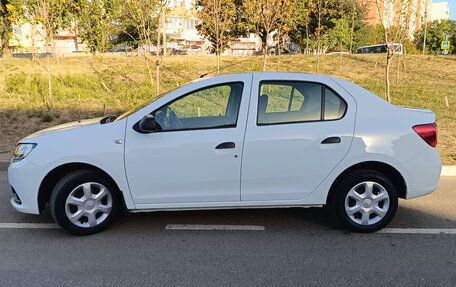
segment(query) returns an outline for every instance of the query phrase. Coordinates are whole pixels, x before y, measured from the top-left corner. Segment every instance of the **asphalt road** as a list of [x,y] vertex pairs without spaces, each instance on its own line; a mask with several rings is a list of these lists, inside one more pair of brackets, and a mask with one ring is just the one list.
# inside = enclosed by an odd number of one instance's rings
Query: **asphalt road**
[[[70,235],[59,229],[22,229],[0,228],[0,286],[172,286],[358,286],[456,286],[456,234],[354,234],[335,228],[324,209],[271,209],[185,212],[164,212],[136,214],[120,218],[105,232],[91,236],[77,237]],[[456,231],[456,177],[441,178],[439,189],[431,195],[410,201],[401,200],[397,215],[388,228],[443,228]],[[17,213],[9,204],[10,194],[5,171],[0,173],[0,223],[52,223],[49,214],[34,216]],[[229,231],[165,230],[167,224],[220,224],[265,226],[263,231]]]

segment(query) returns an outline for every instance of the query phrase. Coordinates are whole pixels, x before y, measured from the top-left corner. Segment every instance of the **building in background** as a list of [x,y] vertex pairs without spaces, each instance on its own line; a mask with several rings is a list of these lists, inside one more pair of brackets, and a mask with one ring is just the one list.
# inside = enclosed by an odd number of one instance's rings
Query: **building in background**
[[54,38],[51,46],[46,47],[43,30],[40,27],[29,23],[27,23],[20,25],[13,25],[13,35],[8,43],[14,55],[15,54],[45,53],[72,54],[78,52],[87,52],[87,46],[78,35],[77,29],[76,27],[60,30]]
[[[404,24],[406,28],[407,37],[413,40],[414,35],[426,21],[429,21],[431,12],[432,0],[381,0],[379,9],[377,7],[377,0],[358,0],[360,4],[365,5],[367,14],[366,21],[372,25],[380,24],[381,18],[383,18],[387,27],[397,26],[400,22]],[[381,14],[379,16],[379,10]]]
[[438,20],[439,22],[442,20],[449,20],[450,18],[450,11],[449,7],[448,2],[441,2],[437,3],[432,3],[432,6],[430,16],[430,21],[433,21]]
[[[204,55],[208,54],[208,48],[212,44],[199,34],[196,28],[200,20],[197,17],[197,12],[195,8],[195,0],[170,0],[168,3],[168,10],[165,19],[165,38],[163,39],[168,51],[172,53],[200,54]],[[247,37],[243,37],[231,43],[229,48],[224,51],[223,55],[238,56],[245,56],[252,55],[257,51],[261,50],[261,40],[253,34],[251,34]]]
[[199,21],[197,17],[196,18],[197,12],[194,5],[194,0],[170,0],[168,3],[168,10],[165,17],[164,27],[165,31],[163,40],[168,50],[176,52],[183,51],[197,53],[205,52],[206,41],[197,31],[196,26]]

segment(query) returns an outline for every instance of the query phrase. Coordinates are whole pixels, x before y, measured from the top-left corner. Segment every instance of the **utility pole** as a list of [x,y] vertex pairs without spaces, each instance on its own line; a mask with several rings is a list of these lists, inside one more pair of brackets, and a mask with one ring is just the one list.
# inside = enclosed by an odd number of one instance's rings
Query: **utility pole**
[[422,54],[423,52],[423,56],[425,53],[426,45],[427,29],[427,24],[428,22],[427,15],[428,17],[427,12],[426,10],[425,15],[425,28],[424,37],[423,50]]

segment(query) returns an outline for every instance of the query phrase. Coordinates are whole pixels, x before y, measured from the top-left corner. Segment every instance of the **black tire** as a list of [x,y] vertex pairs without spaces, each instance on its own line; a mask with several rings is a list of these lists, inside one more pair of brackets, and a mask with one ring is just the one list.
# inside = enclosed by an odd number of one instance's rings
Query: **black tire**
[[[386,176],[379,172],[371,170],[357,170],[335,183],[328,198],[328,206],[335,221],[347,229],[354,232],[366,233],[378,231],[390,223],[396,213],[398,205],[398,195],[397,190],[393,183]],[[351,189],[357,186],[363,191],[363,182],[372,182],[376,183],[374,190],[383,187],[389,197],[387,206],[381,206],[387,209],[386,214],[382,217],[374,212],[367,216],[374,216],[373,221],[378,220],[378,222],[374,222],[371,224],[360,224],[354,220],[362,221],[362,212],[348,216],[345,205],[350,206],[350,200],[355,201],[349,197],[347,200],[347,195]],[[370,201],[366,202],[362,201],[363,208],[367,206],[370,207],[375,204]],[[353,206],[358,204],[357,201]],[[375,219],[377,215],[379,219]]]
[[[112,184],[110,180],[106,179],[103,175],[95,171],[89,170],[80,170],[71,173],[62,178],[56,185],[53,190],[50,199],[50,208],[51,214],[55,222],[66,231],[76,235],[87,235],[100,232],[107,228],[119,211],[120,202],[117,187]],[[81,227],[71,222],[66,214],[66,201],[71,192],[80,185],[88,182],[99,184],[107,188],[111,196],[112,206],[109,214],[106,213],[107,217],[105,217],[103,221],[92,227]]]

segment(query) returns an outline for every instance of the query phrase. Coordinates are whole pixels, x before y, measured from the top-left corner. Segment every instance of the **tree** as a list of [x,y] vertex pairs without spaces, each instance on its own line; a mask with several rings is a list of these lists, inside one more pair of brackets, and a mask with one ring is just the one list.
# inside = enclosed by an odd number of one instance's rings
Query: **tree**
[[99,52],[103,53],[106,52],[109,41],[108,37],[111,33],[113,29],[113,17],[117,2],[110,0],[78,0],[71,6],[74,13],[78,31],[81,38],[88,46],[92,53]]
[[293,24],[292,23],[293,19],[292,17],[293,13],[293,9],[296,0],[290,0],[286,1],[283,1],[282,5],[279,6],[280,10],[279,13],[279,18],[276,32],[275,37],[277,40],[277,47],[279,58],[280,58],[282,48],[283,48],[284,41],[291,29]]
[[[292,19],[291,24],[289,35],[292,41],[299,44],[302,52],[309,53],[309,46],[312,35],[310,27],[312,20],[310,16],[312,0],[295,0],[294,4],[291,10],[292,11],[291,18]],[[305,37],[305,46],[303,40]]]
[[217,73],[219,73],[220,67],[220,57],[224,50],[229,47],[229,43],[234,40],[242,34],[239,28],[239,22],[237,18],[237,8],[234,0],[199,0],[196,2],[197,16],[202,22],[196,26],[197,30],[207,39],[211,42],[211,52],[216,54],[217,60]]
[[328,14],[328,10],[327,3],[328,5],[328,0],[315,0],[315,2],[311,2],[310,5],[310,10],[313,15],[316,19],[317,21],[317,27],[315,31],[316,40],[317,44],[317,64],[316,71],[318,74],[319,68],[321,49],[321,37],[326,26],[324,25],[323,20],[326,16]]
[[15,7],[10,5],[8,0],[1,0],[0,3],[0,55],[5,54],[5,52],[8,52],[9,48],[9,41],[12,35],[11,11],[7,8],[14,9],[14,8]]
[[278,28],[278,25],[281,18],[281,12],[284,11],[283,6],[290,2],[287,0],[245,0],[243,3],[243,9],[244,17],[249,20],[250,31],[254,32],[262,41],[263,61],[262,71],[266,71],[266,65],[268,49],[268,41],[272,32]]
[[356,51],[357,47],[379,44],[384,44],[384,39],[383,41],[384,36],[383,29],[381,24],[375,25],[369,25],[361,23],[359,29],[355,30],[353,37],[353,51]]
[[352,5],[351,25],[350,32],[350,42],[349,53],[351,54],[353,51],[353,40],[355,25],[355,21],[358,13],[357,8],[357,1],[355,0],[353,0]]
[[51,47],[55,54],[55,44],[54,39],[57,34],[58,30],[68,27],[70,24],[67,2],[63,0],[12,0],[11,3],[13,5],[12,10],[16,11],[14,12],[12,18],[16,23],[20,24],[29,23],[36,28],[39,33],[44,40],[47,57],[47,65],[43,66],[39,61],[36,62],[47,71],[48,77],[49,111],[53,113],[52,83],[50,61],[50,57]]
[[342,17],[338,19],[336,18],[331,19],[330,23],[335,26],[331,27],[333,28],[328,28],[326,32],[322,37],[321,41],[323,46],[328,49],[342,52],[344,49],[344,47],[348,47],[350,42],[350,31],[349,22]]
[[[151,67],[151,60],[153,44],[156,44],[159,36],[159,30],[160,10],[162,6],[162,1],[156,0],[128,0],[124,1],[120,0],[114,0],[117,1],[116,7],[120,8],[115,13],[116,17],[115,18],[116,28],[125,35],[126,35],[138,45],[138,51],[142,49],[143,54],[148,73],[151,86],[152,88],[154,84]],[[160,52],[157,45],[156,54],[156,96],[159,96],[159,65],[158,56]]]
[[[390,71],[391,61],[395,53],[395,43],[402,43],[406,35],[406,19],[408,8],[408,0],[385,0],[382,5],[379,0],[376,0],[377,11],[383,31],[383,39],[385,44],[387,48],[386,58],[385,81],[385,92],[388,102],[391,102],[390,83]],[[396,17],[395,26],[389,25],[388,24],[385,19],[385,13],[394,13]],[[386,7],[393,7],[395,10],[395,5],[399,5],[400,11],[399,18],[397,13],[389,11],[384,11]]]
[[[456,54],[456,49],[454,44],[456,44],[456,21],[450,20],[443,20],[439,22],[437,20],[427,24],[427,31],[425,52],[429,54],[441,54],[441,44],[444,39],[445,34],[450,36],[449,40],[451,43],[449,52],[452,54]],[[415,42],[419,50],[423,49],[425,26],[423,25],[420,30],[416,33],[415,38]]]

